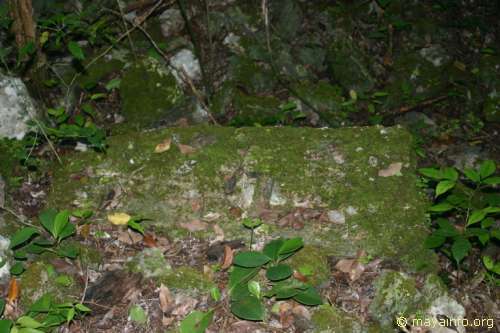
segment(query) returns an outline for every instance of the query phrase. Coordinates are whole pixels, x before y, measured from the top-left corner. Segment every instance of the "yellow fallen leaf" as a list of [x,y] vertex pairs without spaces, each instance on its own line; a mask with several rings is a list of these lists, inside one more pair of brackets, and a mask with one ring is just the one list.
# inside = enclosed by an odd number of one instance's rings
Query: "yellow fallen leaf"
[[171,145],[171,138],[168,138],[166,139],[160,143],[156,145],[154,152],[157,153],[161,153],[169,150]]
[[115,225],[124,225],[128,223],[131,218],[131,216],[125,213],[112,213],[114,214],[109,214],[107,217],[108,221]]

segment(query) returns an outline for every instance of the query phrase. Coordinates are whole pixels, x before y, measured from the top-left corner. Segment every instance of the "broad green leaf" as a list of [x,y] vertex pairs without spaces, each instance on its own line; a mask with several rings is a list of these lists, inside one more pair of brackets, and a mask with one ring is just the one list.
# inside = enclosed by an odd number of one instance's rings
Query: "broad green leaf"
[[229,292],[231,293],[233,289],[234,288],[238,285],[243,284],[246,286],[246,283],[251,279],[259,272],[260,268],[260,267],[251,268],[247,268],[243,267],[233,266],[229,274]]
[[192,312],[181,321],[180,328],[180,333],[204,333],[208,327],[211,323],[213,318],[213,310],[207,312],[195,311]]
[[290,239],[288,239],[284,240],[284,242],[280,248],[279,251],[279,255],[283,255],[295,252],[301,248],[302,248],[304,244],[302,238],[298,237]]
[[119,78],[115,78],[111,80],[106,84],[105,89],[109,91],[115,89],[115,88],[119,88],[121,83],[121,79]]
[[458,178],[459,175],[455,168],[447,167],[445,168],[443,168],[441,172],[442,176],[442,178],[455,182]]
[[486,178],[483,182],[484,184],[489,185],[496,185],[500,184],[500,176],[494,176],[496,177],[492,177]]
[[435,196],[437,197],[440,195],[445,193],[454,187],[456,183],[454,182],[456,181],[444,180],[438,183],[436,187],[436,192]]
[[481,221],[481,228],[485,228],[484,229],[491,227],[494,224],[495,220],[491,217],[487,217]]
[[485,160],[480,166],[479,171],[480,177],[481,179],[485,179],[490,176],[495,172],[496,168],[495,162],[491,160]]
[[314,306],[319,305],[323,303],[321,297],[317,291],[312,287],[309,287],[309,288],[302,292],[294,296],[293,299],[302,304],[310,306]]
[[480,175],[474,170],[469,168],[465,168],[463,172],[464,172],[465,176],[471,180],[476,183],[479,183],[480,181]]
[[485,210],[474,210],[470,215],[467,222],[467,226],[480,222],[482,220],[486,217],[487,213]]
[[127,223],[128,227],[138,232],[143,235],[145,231],[143,226],[142,225],[138,220],[134,219],[130,219]]
[[52,305],[52,298],[51,294],[47,293],[46,293],[35,301],[30,307],[28,311],[38,313],[48,312],[50,309]]
[[25,268],[23,263],[19,261],[15,261],[17,262],[10,268],[10,273],[13,275],[17,276],[21,274],[25,271]]
[[291,279],[293,280],[284,280],[274,284],[269,292],[266,293],[266,297],[271,297],[275,296],[277,300],[284,299],[288,299],[305,290],[309,287],[309,286],[297,280]]
[[60,212],[55,216],[53,231],[53,236],[56,238],[60,238],[60,236],[62,232],[66,227],[66,226],[69,222],[70,213],[68,210],[64,210]]
[[19,230],[11,237],[10,242],[10,248],[13,249],[25,243],[34,237],[34,236],[39,234],[39,230],[33,227],[23,227],[23,228]]
[[490,206],[491,207],[487,207],[483,209],[486,213],[490,214],[490,213],[494,214],[496,213],[500,213],[500,207],[496,207]]
[[492,238],[497,238],[495,239],[500,240],[500,229],[497,228],[495,229],[490,230],[491,239]]
[[472,246],[471,244],[466,238],[462,237],[457,237],[454,241],[451,249],[452,255],[456,262],[458,263],[464,259],[467,255],[469,252]]
[[486,245],[490,238],[489,232],[487,230],[479,228],[470,228],[466,229],[466,234],[469,236],[474,236],[478,238],[482,245]]
[[220,289],[216,287],[212,287],[210,290],[210,295],[213,301],[217,302],[221,300],[222,297]]
[[43,326],[41,323],[29,316],[20,316],[15,322],[23,327],[30,328],[38,328]]
[[135,304],[130,308],[129,312],[129,316],[131,320],[137,323],[141,324],[145,324],[147,321],[147,315],[144,309],[139,305]]
[[253,229],[261,225],[262,225],[262,221],[260,219],[256,218],[247,218],[243,219],[242,223],[246,228]]
[[492,270],[494,266],[494,260],[489,256],[483,256],[483,263],[485,267],[489,270]]
[[64,286],[64,287],[68,287],[72,285],[73,283],[73,278],[68,275],[63,274],[63,275],[58,276],[54,281],[58,284]]
[[39,244],[32,243],[23,248],[28,252],[26,253],[35,254],[40,254],[48,250],[47,247],[41,246],[37,245]]
[[77,303],[75,306],[76,309],[81,312],[91,312],[92,310],[86,306],[80,303]]
[[444,244],[445,240],[446,242],[446,237],[439,235],[434,233],[434,234],[429,235],[425,240],[425,247],[430,249],[439,247]]
[[271,241],[264,246],[263,253],[269,257],[274,261],[277,261],[279,257],[279,251],[284,242],[284,240],[280,238],[272,241]]
[[248,289],[251,294],[256,297],[260,299],[261,297],[261,287],[259,282],[255,281],[249,281],[248,284]]
[[66,320],[68,323],[73,320],[74,317],[76,313],[75,309],[73,307],[69,309],[68,310],[68,311],[66,315]]
[[447,219],[443,218],[438,218],[436,221],[439,227],[435,232],[437,234],[441,236],[449,237],[453,237],[458,235],[459,234],[457,230]]
[[73,56],[74,57],[79,60],[81,60],[85,59],[85,57],[84,53],[79,44],[73,41],[70,41],[68,44],[68,49]]
[[426,177],[431,178],[437,180],[439,180],[443,178],[442,175],[441,170],[440,170],[436,168],[421,168],[418,170],[420,174],[424,175]]
[[48,231],[53,235],[54,226],[55,218],[57,214],[57,210],[51,208],[41,212],[39,215],[39,219],[41,223],[47,231]]
[[3,333],[7,333],[11,332],[11,328],[13,324],[12,320],[2,319],[0,319],[0,332]]
[[271,260],[269,257],[259,252],[251,251],[247,251],[245,252],[241,252],[239,253],[234,257],[233,264],[243,267],[248,267],[250,268],[255,267],[259,267],[265,264]]
[[72,235],[76,232],[76,227],[70,222],[71,223],[67,223],[65,227],[62,231],[59,236],[59,240],[62,240]]
[[68,244],[66,245],[60,246],[57,250],[57,254],[61,257],[66,257],[71,259],[75,259],[79,255],[80,251],[80,249],[76,246],[73,244]]
[[277,281],[285,279],[291,276],[293,272],[293,271],[290,266],[283,264],[278,264],[280,265],[273,266],[267,269],[266,273],[266,277],[270,280],[273,281]]
[[231,312],[236,316],[240,318],[245,320],[260,321],[264,319],[265,311],[264,307],[260,300],[254,296],[250,296],[245,298],[234,301],[231,302]]
[[431,212],[445,212],[451,210],[455,208],[455,206],[451,205],[452,204],[446,202],[442,202],[442,203],[437,204],[430,207],[429,210]]

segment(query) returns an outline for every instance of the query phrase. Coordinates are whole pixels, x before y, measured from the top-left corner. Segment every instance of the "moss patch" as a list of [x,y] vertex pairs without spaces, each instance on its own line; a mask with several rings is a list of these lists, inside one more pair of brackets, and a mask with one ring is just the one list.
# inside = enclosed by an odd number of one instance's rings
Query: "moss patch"
[[169,110],[182,99],[183,95],[182,91],[173,75],[164,69],[160,63],[151,59],[139,61],[126,70],[121,81],[120,92],[122,100],[122,111],[127,123],[130,128],[139,129],[154,127],[163,119],[167,118],[169,114]]
[[[306,244],[321,246],[326,255],[352,256],[361,248],[371,256],[403,261],[408,268],[434,270],[435,262],[431,253],[422,246],[427,234],[425,220],[426,203],[416,188],[415,163],[410,133],[401,128],[369,127],[319,130],[304,128],[228,128],[197,126],[187,128],[172,128],[144,133],[134,132],[109,138],[110,147],[106,154],[90,152],[67,156],[62,167],[57,166],[54,175],[53,191],[49,195],[48,202],[51,207],[64,208],[76,203],[79,207],[97,210],[105,199],[108,192],[119,183],[125,189],[117,210],[147,217],[154,220],[144,225],[167,231],[171,237],[182,237],[189,232],[180,225],[202,217],[210,211],[221,215],[216,222],[224,231],[227,238],[241,236],[241,225],[230,213],[230,208],[237,206],[248,213],[258,213],[258,205],[263,203],[282,212],[292,211],[299,203],[327,212],[334,211],[344,216],[343,223],[307,221],[302,230],[276,226],[273,221],[267,221],[272,227],[270,237],[289,237],[302,236]],[[169,151],[159,154],[154,153],[155,145],[170,137],[174,143]],[[401,163],[400,173],[387,177],[378,176],[380,171],[386,169],[393,163]],[[182,154],[174,142],[192,146],[196,151],[191,154]],[[198,237],[214,237],[212,227],[195,233]],[[283,200],[276,206],[271,205],[272,193],[278,191]],[[203,202],[203,210],[194,212],[190,206],[194,200]],[[83,170],[92,170],[83,177],[71,177]]]
[[313,311],[312,320],[314,327],[313,332],[321,333],[325,332],[341,332],[364,333],[375,333],[382,332],[377,326],[373,325],[369,327],[362,324],[360,321],[335,307],[330,305],[322,305]]

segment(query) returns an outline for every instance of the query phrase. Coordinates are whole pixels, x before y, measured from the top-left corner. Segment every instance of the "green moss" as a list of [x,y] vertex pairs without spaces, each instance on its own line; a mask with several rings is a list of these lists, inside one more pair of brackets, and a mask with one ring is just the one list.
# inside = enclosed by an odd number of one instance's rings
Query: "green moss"
[[345,101],[342,95],[342,89],[340,86],[332,85],[321,81],[321,82],[314,84],[303,82],[295,88],[299,96],[313,106],[315,110],[321,114],[322,118],[327,120],[330,125],[338,125],[340,121],[345,120],[347,115],[341,104]]
[[483,114],[486,120],[490,122],[494,122],[499,123],[500,121],[500,96],[495,97],[497,98],[487,98],[486,102],[484,103],[483,110]]
[[174,268],[167,262],[160,249],[154,248],[144,250],[127,263],[127,268],[135,273],[140,273],[147,278],[152,278],[161,283],[165,284],[169,288],[173,290],[180,290],[191,293],[195,293],[207,291],[214,285],[212,281],[194,268],[185,266]]
[[317,286],[329,280],[330,276],[330,271],[327,258],[326,257],[323,250],[319,247],[311,246],[306,245],[293,256],[291,258],[289,263],[293,268],[301,273],[308,278],[308,282],[314,286]]
[[161,250],[157,248],[151,248],[144,250],[131,259],[127,264],[128,269],[135,273],[141,273],[144,277],[149,278],[158,278],[167,275],[172,272],[172,268],[165,258]]
[[[109,76],[113,73],[119,72],[123,68],[125,64],[122,60],[113,58],[109,59],[105,57],[102,57],[94,63],[87,69],[85,73],[77,78],[77,83],[83,88],[87,89],[91,89],[97,85],[100,81]],[[73,75],[72,73],[69,74]]]
[[[409,269],[435,269],[435,259],[422,243],[427,234],[425,214],[427,203],[417,191],[412,137],[405,129],[375,127],[328,130],[301,128],[230,128],[197,126],[186,128],[173,128],[143,133],[133,132],[108,138],[110,146],[106,155],[91,152],[65,156],[64,165],[55,167],[53,191],[49,194],[48,202],[51,207],[66,208],[76,200],[83,207],[97,209],[117,183],[125,188],[121,201],[123,211],[153,219],[146,226],[168,231],[170,237],[183,237],[189,233],[179,225],[200,218],[209,211],[220,213],[218,224],[228,237],[240,237],[241,227],[229,213],[229,207],[238,206],[249,213],[255,210],[258,202],[270,202],[270,184],[278,189],[285,202],[276,208],[287,211],[294,209],[294,202],[308,202],[317,209],[339,211],[345,215],[345,224],[321,223],[308,220],[301,231],[280,227],[270,228],[270,237],[287,237],[302,236],[306,244],[320,246],[326,255],[353,256],[359,248],[367,251],[370,256],[402,261]],[[194,154],[182,154],[174,143],[168,152],[154,154],[156,144],[173,137],[178,142],[196,147]],[[377,172],[395,162],[403,163],[400,176],[380,177]],[[203,200],[204,212],[192,212],[191,200]],[[236,183],[230,193],[225,193],[228,178],[236,174]],[[86,169],[92,170],[89,177],[77,179],[70,176]],[[197,237],[212,237],[212,227],[196,233]],[[250,194],[245,200],[243,193]]]
[[130,128],[141,129],[152,127],[156,125],[162,120],[169,117],[169,111],[176,103],[180,102],[183,96],[182,90],[178,85],[173,75],[164,69],[160,63],[149,58],[148,60],[139,61],[126,70],[123,76],[120,87],[120,93],[122,100],[122,111],[127,123]]
[[215,285],[214,282],[202,273],[195,269],[191,267],[186,266],[182,266],[174,269],[173,271],[166,275],[159,278],[159,280],[168,287],[174,290],[180,290],[185,291],[191,293],[206,292]]
[[329,332],[338,333],[344,332],[357,333],[374,333],[383,332],[375,325],[367,326],[363,325],[360,321],[341,310],[333,306],[324,304],[315,309],[312,315],[312,320],[314,327],[313,332],[318,333],[325,333]]
[[370,72],[369,66],[362,52],[354,42],[347,37],[343,37],[336,42],[332,44],[328,51],[327,57],[331,74],[334,80],[340,84],[345,90],[354,90],[358,93],[365,93],[371,90],[375,84],[375,80]]
[[270,96],[250,96],[238,91],[233,97],[234,106],[236,110],[236,114],[232,120],[231,118],[231,125],[238,126],[250,126],[255,124],[266,125],[273,125],[278,123],[280,118],[279,117],[280,110],[279,108],[280,102],[277,98]]

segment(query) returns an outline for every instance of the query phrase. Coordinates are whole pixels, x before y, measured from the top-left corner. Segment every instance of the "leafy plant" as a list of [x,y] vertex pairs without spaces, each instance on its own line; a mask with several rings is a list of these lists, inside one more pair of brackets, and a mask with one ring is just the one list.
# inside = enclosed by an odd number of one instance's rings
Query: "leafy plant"
[[251,230],[250,238],[249,249],[253,248],[252,247],[254,234],[254,229],[262,225],[262,221],[260,219],[245,218],[242,222],[243,226]]
[[[454,260],[457,265],[470,254],[471,250],[474,246],[483,248],[500,240],[500,231],[494,217],[500,213],[500,196],[498,192],[493,186],[500,184],[500,176],[495,176],[496,166],[493,161],[487,160],[480,165],[478,170],[472,169],[465,169],[462,177],[456,169],[451,167],[439,168],[423,168],[418,171],[425,176],[434,189],[434,205],[429,208],[432,217],[434,228],[433,232],[426,240],[426,247],[438,249]],[[500,275],[500,262],[495,262],[490,256],[483,256],[482,261],[486,269],[492,274]]]
[[21,333],[37,333],[52,332],[54,328],[71,322],[77,318],[81,317],[90,312],[92,310],[80,303],[76,302],[56,303],[50,294],[45,294],[34,302],[30,307],[26,313],[15,320],[5,319],[0,319],[0,332]]
[[11,274],[16,275],[20,275],[24,270],[23,262],[27,260],[30,255],[38,255],[44,252],[51,252],[61,257],[66,257],[72,259],[76,258],[79,253],[79,249],[71,244],[61,244],[62,241],[74,234],[76,230],[75,226],[70,220],[70,216],[74,216],[81,219],[86,219],[93,213],[90,211],[75,211],[73,214],[66,210],[60,211],[59,212],[54,209],[48,209],[40,213],[39,218],[40,223],[49,234],[48,238],[44,237],[44,230],[33,225],[24,227],[16,231],[10,238],[10,247],[14,252],[14,257],[17,261],[11,268]]
[[88,143],[91,147],[103,151],[106,147],[106,136],[105,131],[94,124],[91,117],[92,111],[89,105],[82,106],[83,114],[79,114],[71,116],[66,112],[64,108],[49,108],[47,112],[51,120],[54,125],[49,126],[45,125],[44,129],[51,139],[57,142],[70,141],[74,142],[81,141]]
[[212,321],[214,312],[211,310],[207,312],[195,311],[191,312],[190,314],[183,319],[180,325],[180,333],[204,333]]
[[[247,251],[239,253],[234,257],[233,264],[229,274],[229,292],[231,299],[231,312],[241,319],[259,321],[265,318],[265,309],[262,301],[262,297],[273,298],[278,300],[291,298],[303,304],[312,306],[322,304],[321,297],[313,287],[292,277],[293,271],[291,267],[281,262],[294,254],[304,246],[301,238],[284,239],[280,238],[267,243],[262,251]],[[261,270],[265,270],[265,275],[268,281],[264,284],[255,279]]]

